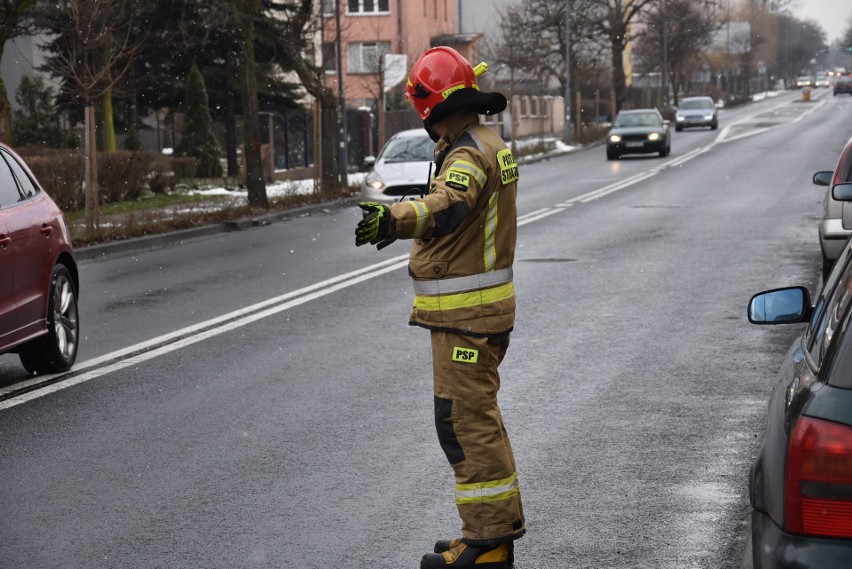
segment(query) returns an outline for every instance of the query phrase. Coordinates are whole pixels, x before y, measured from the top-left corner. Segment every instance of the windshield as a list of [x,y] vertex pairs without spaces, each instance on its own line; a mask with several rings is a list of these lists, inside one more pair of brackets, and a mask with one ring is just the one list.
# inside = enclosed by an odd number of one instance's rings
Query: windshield
[[711,101],[703,100],[683,100],[680,106],[680,109],[685,110],[704,109],[708,109],[713,107],[713,103]]
[[616,118],[615,127],[621,127],[648,126],[660,126],[660,118],[654,113],[632,113],[620,115]]
[[434,144],[428,136],[424,133],[424,137],[413,137],[395,138],[390,140],[383,149],[378,159],[388,163],[410,162],[417,161],[432,161],[434,156]]

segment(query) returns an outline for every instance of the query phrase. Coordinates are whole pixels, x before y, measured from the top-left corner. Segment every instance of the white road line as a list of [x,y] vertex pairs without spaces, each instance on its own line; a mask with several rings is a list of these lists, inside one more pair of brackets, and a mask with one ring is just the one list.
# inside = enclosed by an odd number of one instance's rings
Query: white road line
[[42,377],[26,382],[31,385],[18,384],[3,389],[6,394],[34,385],[33,381],[40,383],[69,374],[68,378],[0,402],[0,411],[43,396],[166,354],[195,343],[238,328],[259,320],[406,266],[408,262],[408,255],[402,255],[362,269],[338,276],[227,314],[82,363],[71,372],[66,374]]

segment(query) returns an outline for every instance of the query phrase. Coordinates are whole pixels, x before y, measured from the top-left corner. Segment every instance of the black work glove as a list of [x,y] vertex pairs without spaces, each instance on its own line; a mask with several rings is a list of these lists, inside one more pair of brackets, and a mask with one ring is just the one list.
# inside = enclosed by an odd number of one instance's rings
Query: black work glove
[[390,208],[386,205],[375,202],[362,202],[358,204],[364,211],[364,218],[359,222],[355,231],[356,237],[355,246],[361,246],[368,243],[374,245],[386,239],[391,226],[392,219]]

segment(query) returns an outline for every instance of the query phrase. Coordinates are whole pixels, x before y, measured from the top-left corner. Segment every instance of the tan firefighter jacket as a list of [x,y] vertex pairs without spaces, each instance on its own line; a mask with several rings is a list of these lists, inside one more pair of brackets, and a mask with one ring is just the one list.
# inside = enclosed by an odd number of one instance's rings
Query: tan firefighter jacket
[[[472,110],[448,136],[441,139],[436,146],[436,162],[439,166],[426,197],[393,204],[390,238],[413,238],[408,270],[413,280],[415,296],[409,323],[430,329],[482,336],[498,335],[511,331],[514,324],[515,303],[512,273],[517,230],[516,199],[518,172],[514,158],[504,142],[491,128],[479,124],[479,116]],[[442,163],[440,153],[446,153]]]

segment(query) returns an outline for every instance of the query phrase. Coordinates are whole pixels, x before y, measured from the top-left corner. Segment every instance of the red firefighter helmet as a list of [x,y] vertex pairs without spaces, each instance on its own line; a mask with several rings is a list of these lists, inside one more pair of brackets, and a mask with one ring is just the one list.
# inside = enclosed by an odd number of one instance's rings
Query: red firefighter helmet
[[438,46],[427,51],[416,61],[410,73],[405,92],[406,96],[412,103],[427,126],[435,123],[463,106],[472,106],[481,114],[495,114],[505,109],[507,103],[505,97],[498,93],[481,93],[476,78],[487,70],[487,64],[481,63],[474,69],[462,55],[450,47]]

